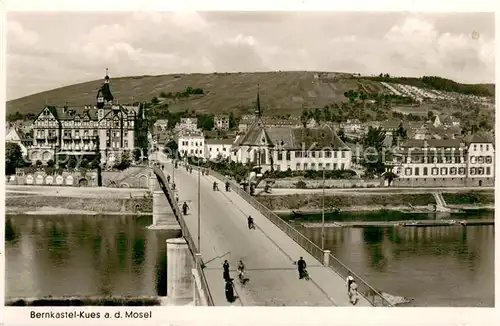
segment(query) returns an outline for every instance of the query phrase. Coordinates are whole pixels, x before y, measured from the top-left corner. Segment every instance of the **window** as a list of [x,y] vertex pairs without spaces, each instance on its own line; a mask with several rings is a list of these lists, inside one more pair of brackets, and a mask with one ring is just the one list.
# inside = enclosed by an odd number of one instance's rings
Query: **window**
[[460,167],[458,170],[459,175],[465,175],[465,170],[466,172],[465,167]]
[[222,148],[223,152],[226,152],[226,147],[224,147]]
[[296,163],[296,170],[300,170],[301,168],[300,163]]
[[280,161],[283,159],[282,151],[278,151],[277,156],[277,160]]
[[478,169],[477,167],[477,174],[480,175],[484,175],[484,169],[483,167],[479,167]]
[[402,170],[401,167],[398,167],[396,170],[396,174],[399,175],[400,175]]
[[481,143],[480,147],[480,151],[483,151],[483,145]]
[[338,169],[337,164],[338,163],[333,163],[333,170],[337,170]]
[[311,170],[315,170],[316,168],[315,163],[311,163]]
[[331,163],[326,163],[326,169],[329,170],[331,165],[329,164]]
[[475,175],[476,173],[476,168],[470,168],[470,175]]
[[291,160],[291,153],[292,152],[288,151],[286,153],[286,159],[287,161]]
[[490,164],[492,163],[492,156],[486,156],[485,159],[485,163]]
[[451,167],[450,170],[450,175],[456,175],[457,173],[457,168],[455,167]]
[[325,154],[325,158],[331,158],[332,156],[332,152],[330,151],[326,151]]
[[410,168],[406,168],[405,171],[405,175],[409,176],[412,175],[412,169]]
[[341,170],[344,170],[345,168],[345,163],[341,163]]
[[486,151],[489,151],[489,145],[487,143],[486,147]]
[[441,170],[441,175],[447,175],[448,173],[448,168],[444,167],[442,167]]
[[476,151],[477,151],[477,146],[475,143],[473,146],[473,150]]
[[418,176],[419,174],[419,167],[415,167],[415,175]]
[[128,147],[128,140],[124,140],[124,147]]
[[475,164],[476,162],[476,157],[474,156],[470,156],[470,162],[471,164]]
[[323,151],[318,151],[318,158],[322,158],[323,156]]
[[438,175],[438,168],[434,167],[431,169],[431,174],[434,175]]
[[341,151],[341,157],[344,158],[345,158],[345,151]]
[[428,175],[428,169],[429,168],[425,167],[423,169],[423,174],[424,176]]
[[333,158],[337,158],[337,152],[335,151],[333,151]]
[[322,171],[323,165],[322,163],[318,163],[318,167],[320,171],[321,169]]
[[311,157],[314,158],[316,157],[316,151],[312,151],[311,153]]
[[308,168],[308,163],[304,163],[304,170],[307,170]]
[[482,156],[478,156],[477,159],[477,163],[482,164],[484,163],[484,157]]
[[300,153],[299,151],[295,151],[295,158],[300,158],[299,152]]
[[491,173],[491,168],[490,167],[486,167],[486,175],[490,175]]

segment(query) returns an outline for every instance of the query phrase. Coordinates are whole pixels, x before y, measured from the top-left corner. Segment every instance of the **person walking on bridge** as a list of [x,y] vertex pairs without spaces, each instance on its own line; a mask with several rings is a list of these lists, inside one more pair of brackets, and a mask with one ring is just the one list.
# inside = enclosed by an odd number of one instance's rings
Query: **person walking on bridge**
[[230,278],[229,269],[229,264],[227,260],[225,260],[223,264],[223,276],[224,280],[228,281],[232,278]]
[[346,279],[348,294],[350,291],[351,285],[354,281],[354,279],[350,274]]
[[183,215],[187,215],[187,214],[189,207],[188,208],[187,202],[184,202],[182,207],[183,213]]
[[253,218],[252,219],[251,215],[249,215],[247,220],[248,224],[248,226],[249,230],[254,229],[255,229],[255,226]]
[[170,183],[170,177],[171,179],[170,175],[167,175],[167,182]]
[[303,279],[305,276],[305,272],[307,265],[305,261],[302,256],[301,256],[297,263],[299,275],[299,279]]

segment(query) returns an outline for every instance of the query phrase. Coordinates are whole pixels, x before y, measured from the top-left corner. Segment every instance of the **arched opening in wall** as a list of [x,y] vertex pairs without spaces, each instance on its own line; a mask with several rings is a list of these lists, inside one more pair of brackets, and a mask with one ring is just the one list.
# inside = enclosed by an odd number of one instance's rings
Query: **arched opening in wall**
[[44,151],[46,152],[43,152],[42,156],[42,160],[45,161],[46,161],[50,160],[52,156],[50,152],[48,151]]
[[483,181],[481,180],[480,181],[479,179],[478,184],[480,188],[483,184]]
[[119,186],[122,188],[130,188],[130,187],[127,183],[123,183]]
[[80,179],[79,182],[79,187],[87,187],[88,185],[88,180],[84,178],[82,179]]
[[143,175],[142,174],[139,178],[139,188],[148,188],[148,180],[147,176]]

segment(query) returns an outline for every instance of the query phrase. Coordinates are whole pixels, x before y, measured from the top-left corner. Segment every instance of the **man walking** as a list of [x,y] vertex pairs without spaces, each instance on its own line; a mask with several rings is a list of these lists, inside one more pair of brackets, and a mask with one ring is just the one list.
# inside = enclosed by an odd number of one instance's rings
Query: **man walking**
[[298,267],[299,277],[299,279],[303,279],[305,275],[305,272],[304,274],[307,265],[306,264],[305,259],[304,261],[303,257],[300,257],[300,258],[297,263]]
[[223,276],[224,280],[228,281],[230,280],[229,269],[229,264],[227,260],[225,260],[223,264]]

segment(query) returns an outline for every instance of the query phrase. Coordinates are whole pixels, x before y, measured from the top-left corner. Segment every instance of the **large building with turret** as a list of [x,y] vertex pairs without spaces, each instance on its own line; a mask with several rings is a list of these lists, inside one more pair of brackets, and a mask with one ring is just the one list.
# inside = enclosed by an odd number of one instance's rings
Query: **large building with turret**
[[144,111],[140,105],[120,105],[114,102],[114,98],[111,91],[110,80],[107,71],[103,84],[97,93],[95,106],[71,107],[66,106],[61,107],[45,106],[33,122],[33,145],[28,150],[28,155],[32,162],[40,161],[46,164],[50,159],[55,161],[58,155],[92,156],[101,153],[101,163],[117,161],[125,150],[132,154],[137,147],[143,147],[144,135],[147,131],[147,120]]

